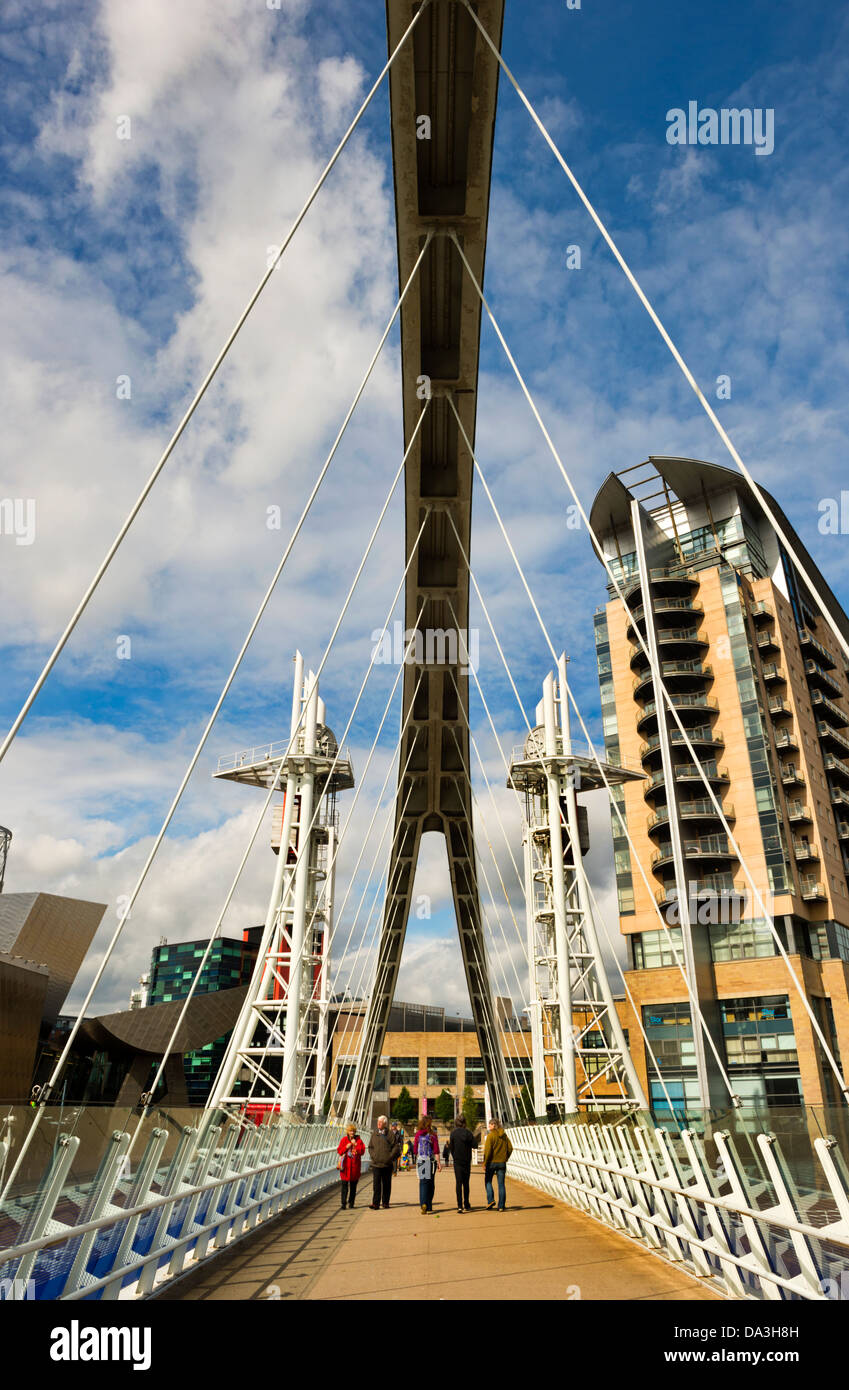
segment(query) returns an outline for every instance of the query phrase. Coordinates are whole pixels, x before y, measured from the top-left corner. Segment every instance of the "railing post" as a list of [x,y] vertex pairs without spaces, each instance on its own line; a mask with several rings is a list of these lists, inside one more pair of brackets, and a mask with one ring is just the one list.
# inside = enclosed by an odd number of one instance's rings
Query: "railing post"
[[[57,1142],[57,1148],[48,1170],[43,1190],[30,1217],[21,1230],[18,1243],[23,1244],[46,1235],[48,1225],[53,1219],[54,1211],[62,1192],[68,1171],[81,1142],[77,1136],[60,1135]],[[38,1252],[33,1252],[22,1257],[13,1274],[17,1286],[26,1286],[38,1256]]]
[[144,1296],[152,1290],[158,1269],[159,1261],[157,1257],[164,1249],[169,1239],[167,1229],[176,1204],[179,1200],[179,1188],[183,1183],[184,1175],[192,1157],[196,1130],[187,1126],[183,1131],[171,1165],[163,1192],[174,1199],[161,1206],[153,1234],[150,1250],[150,1259],[141,1272],[137,1288],[137,1296]]
[[[154,1128],[146,1147],[134,1181],[130,1185],[126,1200],[127,1208],[142,1205],[149,1197],[161,1155],[166,1143],[168,1135],[166,1129]],[[104,1300],[117,1299],[124,1279],[121,1270],[131,1252],[141,1218],[139,1214],[128,1219],[111,1267],[118,1271],[116,1279],[106,1286],[102,1296]]]
[[[104,1214],[111,1201],[130,1140],[129,1133],[114,1131],[109,1142],[109,1147],[92,1182],[89,1195],[79,1214],[78,1223],[82,1224],[94,1220]],[[82,1237],[60,1294],[77,1289],[84,1280],[86,1265],[97,1235],[95,1230]]]

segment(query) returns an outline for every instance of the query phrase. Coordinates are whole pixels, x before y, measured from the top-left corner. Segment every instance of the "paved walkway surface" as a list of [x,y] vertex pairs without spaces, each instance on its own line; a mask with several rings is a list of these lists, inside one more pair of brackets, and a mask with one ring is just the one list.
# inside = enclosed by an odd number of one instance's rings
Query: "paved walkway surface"
[[596,1300],[703,1301],[718,1296],[696,1280],[586,1216],[536,1190],[508,1178],[506,1212],[486,1210],[482,1168],[472,1169],[472,1213],[456,1213],[453,1172],[438,1174],[433,1215],[423,1216],[417,1202],[418,1187],[414,1172],[399,1174],[394,1180],[390,1209],[370,1211],[371,1179],[367,1173],[361,1181],[355,1211],[341,1211],[337,1186],[257,1231],[158,1297],[169,1300],[489,1300]]

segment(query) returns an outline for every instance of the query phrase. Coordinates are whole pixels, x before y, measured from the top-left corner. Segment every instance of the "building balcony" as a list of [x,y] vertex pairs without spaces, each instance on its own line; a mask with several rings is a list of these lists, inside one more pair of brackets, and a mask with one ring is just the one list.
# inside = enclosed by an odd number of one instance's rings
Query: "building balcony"
[[830,747],[849,752],[849,740],[843,735],[824,721],[817,721],[817,732],[822,743],[828,743]]
[[[720,821],[720,815],[708,797],[691,799],[687,801],[678,803],[678,813],[681,820],[696,821],[701,820]],[[662,807],[648,817],[647,826],[649,833],[664,829],[669,823],[669,812],[667,807]],[[727,821],[733,822],[736,818],[734,805],[722,805],[722,811]]]
[[842,783],[849,783],[849,765],[831,754],[827,753],[824,756],[824,763],[827,771],[833,775],[839,777]]
[[[691,744],[714,748],[721,748],[725,746],[725,741],[722,732],[718,730],[713,730],[708,726],[699,726],[686,731]],[[660,734],[656,733],[640,746],[640,758],[643,763],[661,753]],[[684,738],[677,728],[670,731],[669,737],[672,745],[684,745]]]
[[[697,782],[703,785],[703,776],[713,786],[731,783],[727,769],[723,768],[718,769],[712,760],[701,765],[701,772],[694,765],[687,763],[676,766],[674,770],[675,781],[679,783]],[[645,783],[643,789],[644,798],[655,796],[662,789],[665,795],[665,779],[662,771],[656,771]]]
[[775,719],[792,715],[792,709],[782,697],[771,697],[768,701],[768,710],[771,716]]
[[828,670],[834,669],[836,665],[835,659],[825,646],[819,642],[808,627],[798,628],[798,638],[803,651],[815,652],[821,666]]
[[790,730],[782,730],[775,738],[775,743],[776,749],[780,752],[785,750],[794,751],[798,751],[799,747],[799,742],[795,733]]
[[844,805],[849,807],[849,793],[840,787],[829,786],[830,799],[833,805],[840,806]]
[[757,626],[765,622],[775,622],[775,612],[771,605],[763,601],[759,601],[752,605],[750,612],[753,620]]
[[818,715],[822,715],[824,721],[839,728],[845,728],[849,723],[849,716],[838,706],[818,689],[811,689],[811,701]]
[[[687,715],[692,714],[717,714],[719,709],[718,701],[715,697],[698,694],[672,694],[670,698],[672,706],[680,713]],[[656,700],[651,700],[639,710],[637,720],[637,730],[641,729],[643,725],[656,720],[657,716],[657,704]]]
[[805,780],[804,776],[798,766],[794,764],[780,764],[780,775],[783,785],[788,786],[804,784]]
[[[713,668],[709,665],[705,666],[698,660],[672,660],[661,662],[661,677],[665,685],[671,681],[676,689],[697,688],[713,678]],[[638,675],[633,684],[634,695],[653,684],[652,672],[647,668],[642,674]]]
[[[718,874],[692,880],[688,884],[688,892],[691,898],[702,899],[715,898],[731,902],[745,898],[745,890],[735,887],[731,874]],[[677,901],[678,896],[675,881],[671,880],[655,892],[655,898],[659,905],[670,904]]]
[[[686,627],[659,628],[656,635],[662,660],[665,655],[671,658],[680,657],[682,653],[698,653],[707,650],[709,643],[700,633],[696,626]],[[649,668],[649,659],[640,647],[632,644],[630,662],[633,671],[640,672]]]
[[793,842],[793,850],[796,859],[800,861],[812,861],[820,859],[819,851],[815,845],[810,843],[806,840],[797,840]]
[[808,658],[805,662],[805,669],[809,686],[821,689],[825,694],[839,698],[844,694],[842,684],[814,659]]
[[762,674],[763,678],[766,683],[779,683],[786,684],[787,679],[783,669],[777,662],[767,662],[762,667]]
[[[712,835],[693,840],[683,840],[682,851],[686,859],[737,859],[736,853],[730,848],[726,835]],[[653,868],[673,860],[672,842],[667,842],[659,847],[650,859]]]
[[775,632],[769,629],[757,631],[757,646],[761,652],[770,651],[776,651],[780,650],[780,645]]
[[849,821],[845,821],[837,820],[836,824],[838,837],[843,840],[849,840]]
[[[652,600],[652,610],[657,620],[656,626],[675,625],[688,615],[702,617],[704,610],[700,602],[686,598],[659,597]],[[643,603],[631,608],[631,619],[626,628],[626,634],[632,641],[634,636],[634,624],[645,623],[645,607]]]
[[802,898],[807,901],[827,901],[827,891],[822,881],[809,877],[804,877],[800,879],[800,889]]
[[808,806],[797,801],[787,802],[787,809],[788,819],[793,823],[812,823],[812,816]]

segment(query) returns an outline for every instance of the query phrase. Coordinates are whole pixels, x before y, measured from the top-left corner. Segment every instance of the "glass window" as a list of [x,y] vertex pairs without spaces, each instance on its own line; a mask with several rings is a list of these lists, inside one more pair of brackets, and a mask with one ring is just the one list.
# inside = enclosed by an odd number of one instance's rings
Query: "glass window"
[[481,1057],[469,1057],[465,1058],[464,1077],[464,1085],[481,1086],[485,1084],[485,1078],[484,1065]]
[[457,1080],[457,1059],[455,1055],[451,1057],[427,1057],[427,1086],[456,1086]]
[[691,1068],[695,1061],[695,1053],[690,1005],[684,1002],[654,1004],[643,1008],[643,1020],[647,1038],[661,1070]]
[[635,933],[632,937],[634,965],[635,969],[650,969],[677,964],[673,950],[678,953],[678,960],[683,963],[683,946],[680,926],[669,929],[669,934],[662,930]]
[[397,1057],[390,1060],[390,1086],[417,1086],[419,1082],[419,1057]]
[[741,921],[737,923],[716,923],[710,925],[710,941],[712,958],[715,962],[772,956],[777,955],[777,947],[769,927],[763,919]]
[[356,1064],[339,1064],[337,1067],[337,1092],[344,1093],[350,1092],[355,1074],[356,1070]]
[[509,1081],[511,1085],[520,1087],[524,1085],[531,1085],[533,1080],[533,1072],[532,1061],[528,1058],[505,1055],[505,1062]]

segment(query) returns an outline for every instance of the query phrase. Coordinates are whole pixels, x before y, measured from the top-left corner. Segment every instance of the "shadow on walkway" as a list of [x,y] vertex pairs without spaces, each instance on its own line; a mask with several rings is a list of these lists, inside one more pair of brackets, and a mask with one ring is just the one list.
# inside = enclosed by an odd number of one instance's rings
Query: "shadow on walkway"
[[401,1173],[394,1179],[390,1209],[377,1212],[368,1209],[371,1185],[367,1174],[361,1182],[356,1209],[341,1210],[338,1186],[264,1227],[158,1296],[162,1300],[410,1300],[567,1301],[590,1300],[716,1300],[716,1293],[678,1269],[564,1204],[546,1201],[540,1192],[508,1179],[506,1212],[486,1210],[482,1169],[472,1169],[472,1213],[456,1213],[453,1172],[438,1174],[434,1212],[425,1217],[418,1206],[418,1186],[414,1173]]

